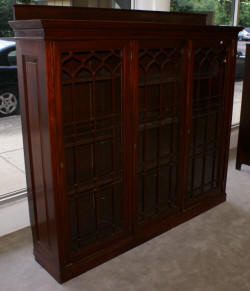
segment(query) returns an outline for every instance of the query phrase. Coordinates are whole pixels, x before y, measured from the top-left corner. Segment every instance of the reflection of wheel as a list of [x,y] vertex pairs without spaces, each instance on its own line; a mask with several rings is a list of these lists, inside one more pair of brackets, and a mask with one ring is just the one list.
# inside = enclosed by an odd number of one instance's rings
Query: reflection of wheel
[[18,113],[18,104],[17,93],[15,90],[11,89],[7,89],[5,90],[1,90],[0,93],[0,115],[1,117],[13,115]]

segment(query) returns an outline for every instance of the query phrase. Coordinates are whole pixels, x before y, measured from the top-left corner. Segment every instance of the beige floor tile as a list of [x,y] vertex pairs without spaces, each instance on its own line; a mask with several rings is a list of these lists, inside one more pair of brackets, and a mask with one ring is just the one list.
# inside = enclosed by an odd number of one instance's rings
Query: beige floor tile
[[25,174],[14,166],[2,158],[0,156],[0,181],[1,179],[0,188],[0,195],[1,195],[14,191],[24,188],[26,188],[26,181]]
[[2,155],[0,152],[0,157],[2,157],[9,162],[15,166],[23,172],[25,172],[24,158],[24,154],[23,149],[19,149],[21,150],[17,150],[3,153]]
[[22,134],[21,121],[20,116],[12,116],[10,117],[0,118],[0,153],[20,149],[23,147]]

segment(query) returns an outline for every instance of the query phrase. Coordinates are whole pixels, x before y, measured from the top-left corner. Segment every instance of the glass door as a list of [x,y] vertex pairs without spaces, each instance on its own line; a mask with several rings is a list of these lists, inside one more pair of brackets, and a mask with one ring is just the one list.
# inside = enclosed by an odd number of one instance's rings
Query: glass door
[[216,194],[216,189],[218,189],[220,180],[222,179],[220,169],[223,164],[223,143],[226,137],[222,134],[225,120],[226,86],[227,58],[229,46],[222,41],[204,41],[194,42],[194,60],[192,106],[192,119],[190,139],[189,158],[188,190],[187,199],[187,204],[191,204],[200,199]]
[[183,98],[182,91],[184,83],[182,79],[185,41],[154,41],[140,42],[138,50],[138,115],[137,138],[137,162],[136,166],[137,194],[136,204],[137,214],[137,223],[143,223],[162,214],[168,214],[174,212],[178,209],[178,164],[179,156],[181,119]]
[[125,74],[124,70],[126,42],[103,42],[82,42],[72,45],[67,43],[60,48],[61,74],[63,137],[63,142],[65,166],[66,205],[68,205],[69,237],[72,253],[87,249],[91,244],[91,248],[114,239],[126,232],[128,228],[128,192],[126,179],[127,171],[125,157],[127,153],[124,140],[127,135],[126,128],[126,114],[124,110],[126,100],[123,77]]

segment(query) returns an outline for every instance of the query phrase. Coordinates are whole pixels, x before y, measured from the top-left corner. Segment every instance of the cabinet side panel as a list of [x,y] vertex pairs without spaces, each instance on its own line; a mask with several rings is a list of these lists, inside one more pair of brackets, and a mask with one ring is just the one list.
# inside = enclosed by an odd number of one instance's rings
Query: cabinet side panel
[[37,59],[28,57],[23,57],[24,61],[24,70],[25,74],[26,88],[25,92],[28,97],[27,103],[28,115],[30,122],[30,146],[32,162],[33,182],[33,195],[35,196],[37,204],[37,239],[43,243],[47,246],[51,245],[50,244],[49,237],[48,216],[47,195],[46,191],[46,187],[44,179],[44,171],[42,155],[42,139],[40,125],[40,112],[39,103],[40,99],[39,92],[38,76]]
[[54,200],[54,187],[51,157],[50,125],[48,102],[47,82],[46,75],[45,48],[43,41],[18,40],[17,43],[17,52],[19,95],[23,133],[26,172],[28,192],[29,208],[35,255],[38,260],[57,277],[58,257],[58,250],[56,230]]

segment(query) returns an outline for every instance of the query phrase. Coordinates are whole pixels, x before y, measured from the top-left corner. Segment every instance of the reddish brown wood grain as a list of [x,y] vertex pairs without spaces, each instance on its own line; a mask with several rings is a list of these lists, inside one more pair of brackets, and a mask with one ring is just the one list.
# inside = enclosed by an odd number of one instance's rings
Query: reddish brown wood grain
[[[51,7],[44,6],[36,5],[32,7],[32,19],[76,19],[74,20],[80,19],[91,20],[96,19],[104,21],[107,20],[117,21],[118,20],[128,21],[145,22],[159,22],[185,24],[185,23],[200,24],[206,24],[206,13],[199,13],[159,12],[156,14],[150,11],[134,10],[117,9],[117,10],[105,8],[94,8],[74,7],[63,7],[49,6]],[[14,4],[14,20],[20,20],[31,19],[30,12],[30,7],[26,5],[18,5]]]
[[[149,12],[82,9],[54,7],[16,6],[16,20],[10,23],[16,33],[20,103],[22,118],[26,169],[30,214],[33,237],[35,258],[58,282],[63,282],[225,201],[225,188],[232,104],[235,57],[234,51],[239,28],[206,26],[203,15],[193,15]],[[144,177],[143,191],[139,190],[138,177]],[[210,137],[220,131],[220,144]],[[197,62],[208,64],[197,72]],[[146,79],[142,81],[141,66],[146,71]],[[210,116],[214,114],[220,116],[220,123]],[[212,158],[209,150],[216,154],[212,163],[207,162]],[[203,130],[193,134],[200,125],[204,124]],[[197,107],[202,116],[195,120]],[[190,17],[194,17],[192,24],[185,24]],[[167,189],[165,198],[161,189]],[[119,138],[119,128],[121,128],[121,142]],[[162,153],[169,148],[170,154]],[[122,161],[119,169],[119,155]],[[206,185],[209,176],[210,187]],[[140,130],[144,137],[140,140]],[[167,182],[162,184],[162,176]],[[28,19],[32,12],[33,20]]]

